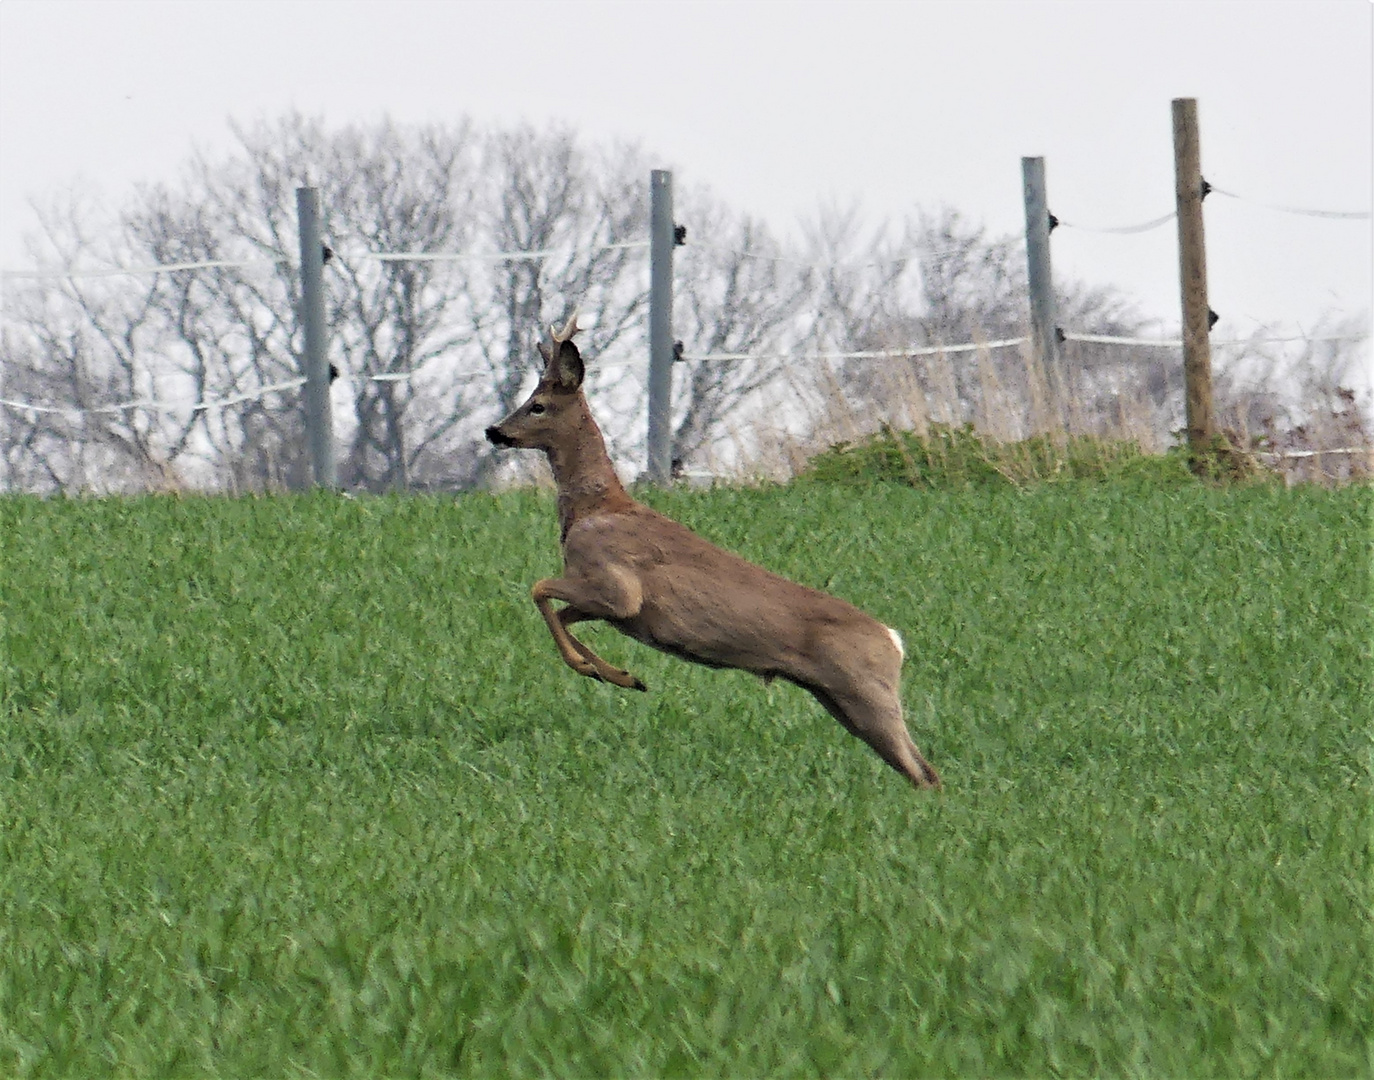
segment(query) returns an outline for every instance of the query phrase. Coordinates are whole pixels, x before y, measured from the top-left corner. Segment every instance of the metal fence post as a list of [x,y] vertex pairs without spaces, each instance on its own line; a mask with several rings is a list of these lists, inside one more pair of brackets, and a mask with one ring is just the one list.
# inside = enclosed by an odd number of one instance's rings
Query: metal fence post
[[673,293],[672,270],[675,239],[672,192],[672,173],[665,170],[652,170],[651,175],[649,337],[649,355],[647,455],[647,478],[652,483],[661,485],[670,482],[672,470],[672,421],[671,404],[674,351],[671,322]]
[[1062,414],[1062,373],[1059,364],[1057,314],[1052,278],[1050,243],[1051,222],[1048,201],[1043,157],[1022,157],[1022,162],[1029,292],[1032,333],[1032,350],[1054,395],[1054,408],[1057,414]]
[[299,319],[302,335],[301,370],[307,381],[304,390],[305,416],[314,485],[333,489],[338,486],[333,437],[323,280],[324,248],[321,236],[318,190],[302,186],[296,190],[299,228],[301,288]]

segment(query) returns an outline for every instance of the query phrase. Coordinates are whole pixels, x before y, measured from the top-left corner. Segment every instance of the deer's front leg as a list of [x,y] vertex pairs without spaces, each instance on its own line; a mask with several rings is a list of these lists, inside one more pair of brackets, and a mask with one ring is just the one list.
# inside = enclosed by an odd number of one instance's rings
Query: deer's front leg
[[[637,689],[642,691],[647,689],[643,682],[625,670],[612,666],[577,637],[569,633],[568,638],[576,650],[588,661],[596,667],[596,677],[623,687]],[[595,618],[569,605],[556,612],[556,617],[564,629],[574,623]]]
[[[568,579],[542,579],[532,588],[532,597],[552,635],[565,663],[579,674],[610,682],[621,687],[645,690],[643,682],[628,672],[609,664],[567,630],[567,625],[588,619],[623,618],[637,613],[639,606],[637,583],[627,583],[636,586],[613,589],[610,596],[590,589],[586,584]],[[570,606],[555,611],[552,600],[561,600]]]

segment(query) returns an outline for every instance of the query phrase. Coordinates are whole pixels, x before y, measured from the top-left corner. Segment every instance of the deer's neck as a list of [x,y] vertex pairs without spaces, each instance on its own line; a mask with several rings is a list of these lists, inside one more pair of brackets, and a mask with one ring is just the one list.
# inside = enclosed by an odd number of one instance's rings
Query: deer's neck
[[579,518],[597,513],[612,513],[632,506],[633,502],[616,475],[600,432],[584,400],[581,404],[583,422],[577,425],[572,437],[548,449],[547,454],[557,487],[560,536],[565,539],[570,528]]

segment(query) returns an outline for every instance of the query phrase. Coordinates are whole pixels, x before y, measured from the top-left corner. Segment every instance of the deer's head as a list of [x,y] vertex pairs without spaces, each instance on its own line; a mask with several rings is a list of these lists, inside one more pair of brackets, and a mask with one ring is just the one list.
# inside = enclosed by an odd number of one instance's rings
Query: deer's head
[[500,422],[486,429],[485,436],[494,446],[550,450],[582,425],[588,415],[581,389],[584,376],[584,366],[577,347],[571,339],[578,330],[575,313],[561,329],[550,326],[551,340],[549,344],[540,343],[538,349],[545,362],[543,374],[528,399]]

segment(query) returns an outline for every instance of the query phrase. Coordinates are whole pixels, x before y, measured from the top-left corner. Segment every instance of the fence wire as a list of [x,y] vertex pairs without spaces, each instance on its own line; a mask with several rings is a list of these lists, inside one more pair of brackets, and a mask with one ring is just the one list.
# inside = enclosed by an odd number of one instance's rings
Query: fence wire
[[1207,190],[1212,193],[1273,211],[1299,216],[1328,219],[1351,220],[1371,220],[1371,211],[1338,211],[1291,206],[1250,199],[1210,184]]
[[290,263],[286,257],[272,259],[236,261],[232,260],[215,260],[166,264],[153,264],[142,266],[81,269],[76,268],[23,271],[6,270],[0,273],[4,280],[57,280],[95,278],[119,276],[152,276],[177,272],[227,268],[262,269]]

